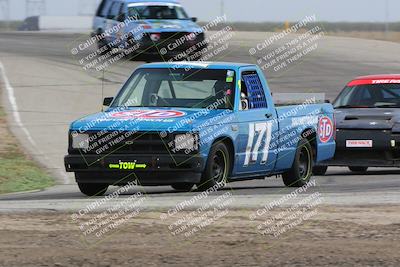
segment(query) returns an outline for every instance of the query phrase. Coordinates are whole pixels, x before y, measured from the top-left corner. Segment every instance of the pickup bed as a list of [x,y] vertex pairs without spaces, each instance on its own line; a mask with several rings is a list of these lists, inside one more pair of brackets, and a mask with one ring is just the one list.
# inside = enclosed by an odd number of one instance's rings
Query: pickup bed
[[267,82],[262,72],[256,65],[234,63],[179,62],[175,63],[155,63],[143,65],[134,71],[115,98],[105,98],[103,104],[109,107],[106,111],[91,115],[73,122],[70,127],[68,155],[64,158],[67,172],[75,172],[76,180],[82,193],[89,195],[104,194],[109,185],[124,185],[133,180],[142,185],[170,185],[177,190],[189,191],[196,185],[198,189],[220,188],[228,182],[250,179],[263,179],[268,176],[282,174],[284,185],[296,187],[303,186],[310,180],[314,164],[332,158],[335,152],[335,128],[333,116],[333,108],[331,104],[314,104],[313,99],[306,100],[302,105],[275,107]]

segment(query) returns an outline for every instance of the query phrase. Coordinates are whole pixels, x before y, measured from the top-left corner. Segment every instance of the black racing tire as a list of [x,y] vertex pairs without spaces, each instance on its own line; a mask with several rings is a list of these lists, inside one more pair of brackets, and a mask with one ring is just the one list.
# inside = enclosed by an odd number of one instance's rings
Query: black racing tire
[[368,167],[352,166],[350,166],[348,167],[350,171],[358,173],[362,173],[367,171],[368,169]]
[[322,176],[324,176],[326,173],[328,169],[328,166],[314,166],[313,169],[313,175]]
[[212,147],[209,154],[204,172],[203,171],[201,182],[196,186],[200,191],[204,191],[217,185],[219,190],[224,187],[228,180],[229,173],[231,168],[231,155],[226,145],[222,142],[216,142]]
[[[105,55],[111,51],[112,51],[112,49],[105,39],[103,37],[102,39],[98,39],[97,44],[98,51],[99,50],[101,50],[101,55]],[[103,48],[104,47],[106,48]]]
[[187,183],[177,183],[179,184],[174,184],[170,186],[177,191],[184,192],[190,192],[192,189],[194,185],[195,184]]
[[88,183],[78,183],[78,186],[81,192],[87,196],[101,196],[105,194],[109,186],[108,184],[104,184]]
[[295,158],[291,169],[286,172],[282,174],[284,184],[288,187],[300,187],[306,185],[310,180],[312,176],[313,172],[313,150],[310,144],[307,139],[302,139],[299,143],[296,152]]

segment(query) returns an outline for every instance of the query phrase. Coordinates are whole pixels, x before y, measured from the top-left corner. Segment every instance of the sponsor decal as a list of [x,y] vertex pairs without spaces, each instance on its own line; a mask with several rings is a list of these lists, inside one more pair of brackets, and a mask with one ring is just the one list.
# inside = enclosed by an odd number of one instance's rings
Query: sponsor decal
[[180,117],[181,117],[187,114],[184,112],[172,110],[132,110],[128,111],[119,112],[112,114],[112,118],[129,119],[166,119]]
[[145,169],[147,168],[147,165],[145,164],[140,164],[135,161],[133,162],[124,162],[120,160],[119,163],[115,164],[109,164],[109,169],[127,170]]
[[333,135],[334,127],[332,120],[328,117],[325,116],[325,117],[320,118],[318,128],[318,132],[319,138],[322,143],[326,143],[331,139]]
[[365,80],[355,80],[349,83],[348,86],[364,85],[377,84],[400,84],[400,79],[374,79],[376,80],[371,79],[367,79]]
[[374,80],[373,79],[372,84],[387,84],[396,83],[394,84],[400,83],[400,79],[395,80],[397,79],[388,80],[390,79],[386,80]]
[[373,141],[371,140],[346,140],[346,147],[351,148],[372,148],[373,146]]
[[302,117],[298,117],[292,118],[292,125],[293,127],[297,126],[310,125],[316,125],[318,122],[318,116],[306,116]]

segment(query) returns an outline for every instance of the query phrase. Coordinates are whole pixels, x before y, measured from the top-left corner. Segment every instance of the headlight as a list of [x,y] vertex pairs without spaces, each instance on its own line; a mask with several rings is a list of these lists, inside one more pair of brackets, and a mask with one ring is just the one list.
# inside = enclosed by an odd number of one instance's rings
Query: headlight
[[161,34],[160,33],[156,33],[154,34],[150,34],[150,38],[153,42],[157,42],[160,41],[161,37]]
[[197,140],[198,139],[196,135],[190,134],[179,134],[175,136],[175,141],[174,139],[175,145],[175,150],[179,151],[180,150],[191,150],[193,151],[198,149]]
[[88,149],[89,147],[89,135],[87,134],[73,134],[72,137],[72,148],[75,149]]
[[191,33],[187,35],[187,39],[190,41],[192,41],[196,40],[197,36],[195,33]]

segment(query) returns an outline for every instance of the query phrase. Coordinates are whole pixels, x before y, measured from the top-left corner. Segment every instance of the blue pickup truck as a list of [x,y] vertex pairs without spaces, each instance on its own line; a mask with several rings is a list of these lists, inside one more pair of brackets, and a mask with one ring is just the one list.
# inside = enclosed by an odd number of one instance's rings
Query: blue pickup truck
[[129,51],[130,55],[140,54],[151,55],[161,55],[164,59],[178,57],[176,60],[181,60],[186,59],[195,60],[201,58],[203,51],[207,46],[203,29],[196,22],[198,18],[189,17],[181,4],[175,0],[103,0],[100,4],[94,19],[92,36],[97,40],[98,47],[103,54],[108,52],[115,48],[118,48]]
[[268,176],[282,175],[285,186],[299,187],[304,185],[310,180],[314,164],[332,158],[335,152],[335,128],[333,116],[333,107],[329,104],[317,104],[307,100],[301,105],[275,107],[267,82],[262,72],[256,65],[232,63],[178,62],[176,63],[155,63],[143,65],[134,71],[115,98],[105,98],[103,105],[109,107],[103,112],[88,116],[74,122],[70,125],[68,154],[65,158],[65,167],[68,172],[75,172],[76,180],[82,193],[90,196],[104,194],[109,185],[123,185],[135,181],[142,185],[169,185],[179,191],[189,191],[196,185],[199,190],[206,190],[212,187],[221,187],[227,182],[251,179],[263,179]]

